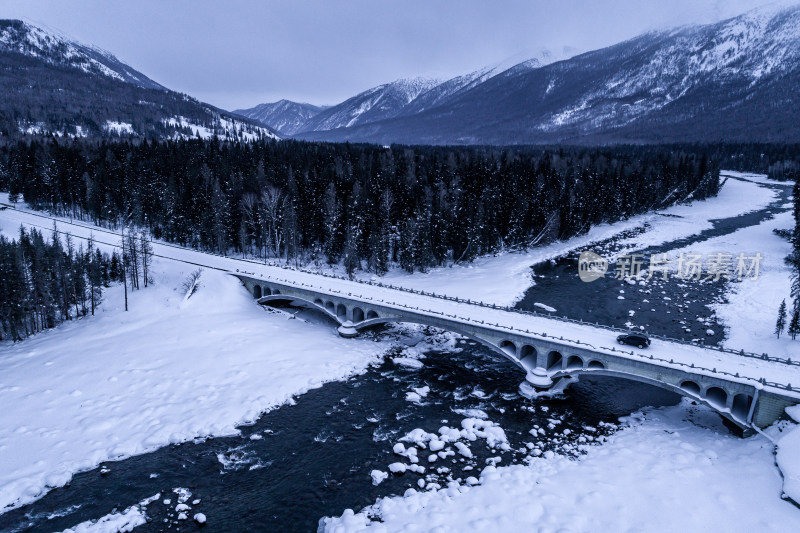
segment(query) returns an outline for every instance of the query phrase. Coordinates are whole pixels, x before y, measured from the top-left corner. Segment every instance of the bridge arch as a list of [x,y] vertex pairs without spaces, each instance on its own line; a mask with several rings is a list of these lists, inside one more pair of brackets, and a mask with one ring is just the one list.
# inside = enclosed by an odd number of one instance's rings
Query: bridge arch
[[732,414],[737,417],[746,420],[749,414],[753,401],[753,397],[745,393],[739,393],[734,396],[731,409]]
[[[508,340],[502,341],[503,347],[499,345],[472,334],[465,330],[450,327],[447,330],[477,342],[493,352],[501,355],[512,362],[518,367],[527,372],[528,368],[535,368],[535,348],[528,347],[533,350],[533,359],[530,367],[524,366],[517,357],[517,351],[516,344],[512,341]],[[376,313],[374,318],[369,318],[369,312],[367,318],[362,322],[354,325],[360,330],[382,324],[395,322],[414,323],[428,326],[429,324],[412,318],[400,317],[381,317]]]
[[[705,394],[701,394],[701,387],[692,380],[684,380],[679,386],[640,375],[608,369],[595,369],[589,370],[588,368],[576,371],[563,370],[550,375],[555,379],[569,375],[575,375],[583,373],[612,377],[645,383],[677,394],[708,406],[735,425],[746,431],[750,429],[747,418],[749,414],[749,408],[753,398],[746,394],[740,394],[745,397],[740,399],[738,413],[726,408],[726,404],[723,398],[727,399],[728,394],[723,388],[714,386],[708,388]],[[711,392],[711,399],[707,393],[712,389],[717,389]],[[743,405],[747,405],[747,410],[744,409]]]
[[580,369],[584,367],[584,362],[582,358],[576,355],[573,355],[568,357],[566,364],[566,369]]
[[369,320],[379,318],[379,314],[375,311],[374,310],[370,310],[367,312],[366,319]]
[[554,350],[547,353],[547,364],[546,369],[549,371],[554,371],[561,370],[563,366],[563,357],[560,352]]
[[343,304],[338,304],[336,307],[336,315],[340,320],[345,321],[347,318],[347,307]]
[[517,347],[515,343],[509,340],[505,340],[500,343],[500,349],[504,352],[509,356],[516,358],[517,352]]
[[588,363],[587,368],[593,370],[605,370],[606,368],[605,364],[604,364],[600,361],[596,360],[592,360]]
[[705,398],[708,403],[721,409],[726,407],[727,403],[728,395],[726,391],[719,387],[713,386],[708,388],[705,392]]
[[364,321],[365,315],[363,310],[359,307],[353,307],[352,312],[352,322],[355,323],[359,323]]
[[[313,302],[299,297],[281,294],[277,290],[270,294],[265,294],[256,301],[260,304],[268,304],[271,302],[287,302],[311,309],[319,311],[326,316],[336,318],[334,302],[324,302],[319,298],[315,299]],[[265,288],[265,292],[269,289]]]
[[260,285],[256,284],[253,288],[253,295],[255,299],[258,299],[262,297],[262,290]]
[[688,393],[695,396],[700,397],[700,386],[696,382],[689,380],[685,380],[680,384],[680,388],[684,393]]
[[534,369],[537,365],[537,352],[536,348],[530,345],[525,344],[520,348],[519,355],[519,360],[523,367],[527,369]]

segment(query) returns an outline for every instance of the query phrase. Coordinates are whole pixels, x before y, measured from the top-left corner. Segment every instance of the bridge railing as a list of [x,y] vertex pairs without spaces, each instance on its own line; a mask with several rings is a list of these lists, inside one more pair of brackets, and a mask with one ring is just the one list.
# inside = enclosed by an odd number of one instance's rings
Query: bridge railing
[[[789,383],[785,384],[776,382],[768,381],[763,378],[758,379],[724,371],[676,361],[630,351],[621,350],[614,346],[609,347],[601,346],[597,347],[589,343],[561,336],[549,335],[545,332],[538,333],[529,330],[502,325],[498,323],[492,324],[485,321],[429,309],[424,309],[399,302],[391,302],[380,299],[380,303],[419,312],[436,315],[472,323],[483,326],[507,329],[512,332],[529,335],[536,335],[543,338],[556,340],[580,346],[585,346],[594,350],[601,349],[614,354],[623,354],[645,360],[683,367],[690,371],[697,372],[702,372],[755,382],[763,386],[767,386],[795,393],[800,393],[800,386],[794,387]],[[317,287],[293,280],[285,279],[273,279],[276,283],[329,292],[343,295],[342,291],[323,287]],[[433,295],[424,291],[402,288],[396,288],[400,291],[441,298],[447,300],[478,305],[482,304],[454,297]],[[524,311],[502,306],[483,304],[484,307],[506,310],[550,318],[557,318],[533,312]],[[346,297],[375,301],[372,297],[347,293]],[[595,325],[582,321],[558,317],[561,321],[587,325]],[[394,288],[393,286],[367,281],[361,283],[383,287]],[[350,279],[330,274],[318,273],[323,276],[349,281]],[[596,326],[604,329],[624,332],[628,330],[606,326]],[[244,272],[237,269],[237,273],[256,276],[255,272]],[[290,270],[301,270],[278,264],[273,265]],[[682,344],[698,346],[694,343],[676,340]],[[768,358],[774,362],[787,362],[776,358]],[[732,350],[724,350],[739,355],[743,353]],[[767,360],[760,356],[754,356],[759,359]],[[788,364],[798,364],[790,360]]]
[[[418,290],[410,288],[355,278],[351,279],[349,277],[316,271],[306,268],[297,267],[272,261],[265,262],[244,258],[235,258],[216,252],[203,252],[213,255],[262,266],[269,266],[352,282],[387,288],[394,290],[462,303],[503,310],[509,312],[534,316],[569,323],[592,326],[596,328],[619,333],[626,333],[630,330],[613,326],[534,311],[525,310],[507,306],[500,306],[483,302]],[[717,345],[706,345],[701,343],[662,335],[650,334],[651,338],[684,345],[698,346],[736,355],[742,357],[780,363],[789,365],[800,366],[800,359],[782,358],[771,356],[765,353],[760,354],[727,348]],[[180,249],[198,249],[178,244],[159,241],[159,245]],[[0,204],[15,209],[16,207],[9,204]]]
[[[299,272],[379,287],[445,300],[526,315],[549,319],[571,324],[586,325],[618,333],[627,333],[631,330],[598,323],[549,314],[515,308],[510,306],[501,306],[484,302],[445,295],[399,286],[355,278],[353,279],[331,273],[319,272],[307,269],[269,261],[266,265]],[[648,334],[652,338],[678,344],[701,347],[752,359],[756,359],[796,366],[800,366],[800,359],[794,360],[787,358],[774,357],[764,353],[760,354],[733,349],[717,345],[707,345],[697,342],[654,334]]]

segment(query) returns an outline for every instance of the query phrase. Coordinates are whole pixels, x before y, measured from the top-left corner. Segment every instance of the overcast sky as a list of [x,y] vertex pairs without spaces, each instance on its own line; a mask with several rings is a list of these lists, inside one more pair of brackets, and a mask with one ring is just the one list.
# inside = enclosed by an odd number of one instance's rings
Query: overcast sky
[[523,59],[544,47],[557,53],[567,46],[586,51],[606,46],[649,30],[685,24],[715,22],[770,2],[764,0],[460,0],[456,1],[378,0],[293,0],[281,1],[203,0],[0,0],[0,18],[19,18],[60,31],[82,43],[95,45],[107,50],[161,84],[226,109],[242,108],[283,98],[320,104],[333,104],[373,86],[403,77],[424,76],[444,79],[513,58]]

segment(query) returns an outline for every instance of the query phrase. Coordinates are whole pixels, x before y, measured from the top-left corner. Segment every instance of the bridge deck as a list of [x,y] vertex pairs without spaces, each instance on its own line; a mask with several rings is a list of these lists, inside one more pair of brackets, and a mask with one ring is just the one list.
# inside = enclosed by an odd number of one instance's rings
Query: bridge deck
[[[316,292],[393,307],[402,312],[412,311],[416,314],[447,318],[464,324],[478,325],[499,331],[559,340],[562,344],[573,344],[582,348],[590,347],[593,351],[627,357],[633,360],[661,360],[662,366],[691,367],[694,373],[712,375],[726,374],[730,381],[750,382],[764,380],[776,385],[764,387],[778,389],[785,395],[800,398],[800,365],[764,360],[696,345],[653,339],[651,346],[645,349],[616,345],[616,331],[594,325],[563,321],[545,316],[525,314],[500,308],[490,308],[463,301],[458,302],[429,295],[411,293],[391,288],[365,284],[298,271],[259,265],[240,270],[240,274],[282,284],[299,286]],[[786,385],[794,384],[793,390],[787,390]]]
[[[800,365],[759,359],[699,346],[654,339],[650,347],[642,350],[616,345],[616,333],[608,328],[558,320],[551,317],[527,314],[481,306],[463,301],[457,301],[337,278],[255,262],[213,255],[163,243],[153,242],[156,257],[247,275],[254,278],[297,286],[320,293],[377,303],[400,310],[412,310],[417,314],[444,317],[467,324],[477,324],[503,331],[555,338],[585,348],[590,345],[593,350],[636,359],[660,360],[663,366],[685,367],[693,365],[693,372],[718,376],[723,373],[733,381],[751,382],[765,380],[764,388],[774,389],[785,396],[800,398]],[[59,220],[59,229],[78,238],[87,238],[93,234],[97,243],[117,247],[119,242],[119,234],[96,226]],[[52,217],[24,210],[8,209],[2,213],[3,220],[9,221],[17,227],[21,224],[52,231]]]

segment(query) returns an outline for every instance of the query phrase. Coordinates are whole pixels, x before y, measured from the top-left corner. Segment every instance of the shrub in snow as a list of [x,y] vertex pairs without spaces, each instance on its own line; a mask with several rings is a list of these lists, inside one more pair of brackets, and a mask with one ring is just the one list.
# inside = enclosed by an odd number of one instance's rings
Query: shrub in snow
[[199,287],[199,281],[202,273],[202,269],[197,269],[188,276],[182,283],[181,288],[184,293],[184,300],[188,300],[190,297],[196,293]]

